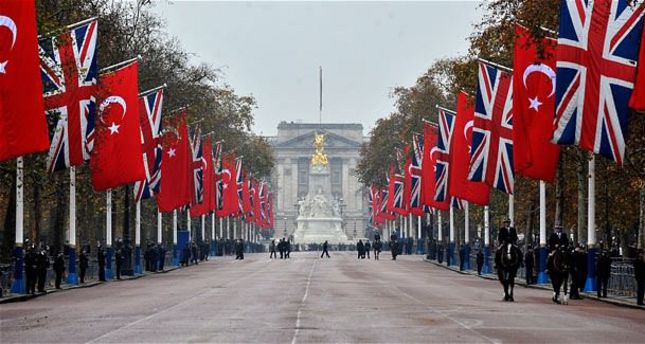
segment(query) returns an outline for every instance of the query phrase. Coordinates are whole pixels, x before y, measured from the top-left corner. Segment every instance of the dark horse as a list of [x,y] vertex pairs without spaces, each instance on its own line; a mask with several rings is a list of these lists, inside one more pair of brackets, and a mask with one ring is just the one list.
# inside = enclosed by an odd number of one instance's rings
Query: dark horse
[[[562,304],[560,303],[568,304],[568,280],[571,269],[571,253],[566,247],[557,247],[548,258],[547,267],[554,291],[554,294],[552,299],[554,303]],[[561,288],[563,292],[563,301],[559,299]]]
[[497,269],[498,278],[504,289],[504,301],[514,301],[513,293],[516,275],[522,261],[522,253],[519,248],[511,244],[507,244],[502,246],[499,253]]

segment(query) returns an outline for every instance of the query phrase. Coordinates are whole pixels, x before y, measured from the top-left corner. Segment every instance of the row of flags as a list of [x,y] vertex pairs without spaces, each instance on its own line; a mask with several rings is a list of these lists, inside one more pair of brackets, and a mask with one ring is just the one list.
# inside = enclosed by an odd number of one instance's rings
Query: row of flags
[[588,1],[562,1],[558,39],[546,38],[537,41],[525,27],[517,25],[513,69],[480,59],[478,65],[477,91],[474,97],[464,92],[457,94],[457,111],[438,107],[438,123],[425,123],[423,134],[413,134],[412,153],[405,159],[404,170],[400,171],[399,164],[404,161],[399,157],[390,169],[387,188],[371,186],[369,194],[371,223],[377,225],[394,218],[394,214],[409,214],[420,215],[433,209],[448,210],[450,206],[462,209],[464,202],[488,205],[491,187],[507,194],[513,194],[515,174],[548,182],[554,182],[561,145],[574,145],[622,164],[624,160],[625,139],[630,108],[637,111],[645,111],[645,33],[643,29],[644,8],[640,1],[633,4],[626,0],[604,0]]
[[[35,1],[4,0],[0,5],[0,96],[0,162],[25,155],[49,150],[47,168],[50,173],[89,162],[92,186],[97,191],[106,191],[119,186],[134,183],[134,196],[137,201],[155,197],[160,211],[165,212],[189,206],[193,217],[213,212],[219,217],[238,216],[263,228],[271,228],[273,224],[272,194],[267,183],[254,178],[242,168],[242,158],[236,159],[233,152],[222,153],[221,142],[213,143],[209,135],[203,140],[198,127],[190,138],[186,108],[171,112],[162,122],[164,86],[138,93],[138,59],[133,59],[99,70],[97,66],[98,21],[93,18],[68,26],[64,32],[50,37],[37,37]],[[54,121],[51,138],[45,113]]]

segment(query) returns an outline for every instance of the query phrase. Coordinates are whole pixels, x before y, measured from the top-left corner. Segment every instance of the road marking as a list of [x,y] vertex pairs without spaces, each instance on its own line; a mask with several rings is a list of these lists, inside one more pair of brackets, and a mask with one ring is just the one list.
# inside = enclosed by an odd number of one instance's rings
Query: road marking
[[306,285],[305,292],[302,299],[298,309],[295,329],[291,344],[296,344],[297,337],[299,332],[301,319],[302,310],[304,306],[308,296],[311,280],[316,264],[318,260],[316,259],[312,265],[308,276]]

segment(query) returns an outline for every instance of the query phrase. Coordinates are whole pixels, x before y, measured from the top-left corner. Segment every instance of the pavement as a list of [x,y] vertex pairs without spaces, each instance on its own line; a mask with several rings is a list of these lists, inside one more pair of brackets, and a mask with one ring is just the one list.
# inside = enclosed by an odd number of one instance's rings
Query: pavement
[[457,273],[423,261],[420,256],[401,256],[394,262],[385,253],[380,261],[356,259],[353,252],[331,252],[332,259],[320,259],[317,253],[293,253],[290,260],[269,260],[265,254],[249,254],[243,262],[221,257],[199,265],[119,283],[106,283],[87,288],[63,291],[26,301],[0,305],[0,343],[30,342],[57,343],[161,343],[194,342],[251,343],[427,343],[431,342],[498,343],[642,343],[645,339],[645,311],[617,306],[589,299],[570,301],[569,305],[556,305],[551,302],[551,291],[517,286],[514,303],[502,302],[502,290],[498,282]]

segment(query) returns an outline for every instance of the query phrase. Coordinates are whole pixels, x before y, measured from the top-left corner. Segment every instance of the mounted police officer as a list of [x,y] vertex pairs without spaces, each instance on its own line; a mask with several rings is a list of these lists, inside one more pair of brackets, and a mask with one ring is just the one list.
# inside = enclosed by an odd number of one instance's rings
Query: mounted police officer
[[496,252],[495,259],[496,268],[500,265],[501,261],[502,248],[509,244],[516,246],[518,238],[517,233],[514,227],[510,226],[511,220],[508,218],[503,221],[503,226],[499,229],[498,236],[498,247]]
[[562,225],[556,224],[554,231],[549,238],[548,243],[550,251],[553,252],[556,248],[561,247],[568,248],[570,244],[568,236],[562,229],[563,229]]

